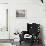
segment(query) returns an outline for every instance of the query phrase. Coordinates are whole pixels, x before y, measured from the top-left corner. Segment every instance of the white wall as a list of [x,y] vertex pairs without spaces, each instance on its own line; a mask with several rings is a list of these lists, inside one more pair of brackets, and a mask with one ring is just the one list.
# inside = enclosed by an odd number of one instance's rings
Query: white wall
[[9,39],[9,33],[10,32],[6,31],[7,25],[7,14],[8,4],[0,4],[0,39]]
[[[9,16],[10,14],[9,18],[9,22],[10,26],[8,27],[10,27],[10,31],[13,32],[15,31],[15,29],[22,31],[22,30],[26,30],[26,28],[27,22],[31,23],[34,22],[38,23],[42,23],[40,20],[44,19],[44,12],[43,14],[44,7],[41,2],[40,0],[39,1],[37,0],[11,0],[13,1],[9,2],[10,6],[9,4]],[[16,18],[16,10],[18,10],[19,9],[25,9],[26,11],[26,16],[28,17],[24,18]]]
[[0,0],[0,3],[8,3],[8,0]]
[[[30,23],[37,22],[35,23],[40,23],[43,27],[44,40],[46,41],[46,36],[45,38],[46,30],[46,22],[45,9],[45,5],[42,4],[40,0],[11,0],[9,3],[9,16],[10,14],[9,19],[9,30],[11,33],[10,32],[11,36],[13,36],[13,34],[17,29],[20,33],[20,31],[28,29],[27,28],[27,22]],[[28,17],[24,18],[16,18],[16,10],[20,9],[18,10],[23,9],[27,10],[26,11],[26,16]],[[13,37],[11,37],[11,38],[12,38]]]
[[[5,17],[6,17],[6,10],[8,8],[8,5],[7,4],[5,5],[5,4],[0,4],[0,27],[6,26],[6,23],[5,22],[6,22],[6,18]],[[6,31],[0,31],[0,39],[9,39],[9,32]],[[11,43],[0,43],[0,46],[12,46]],[[0,0],[0,3],[8,3],[8,0]],[[2,15],[2,18],[1,18],[1,15]],[[1,23],[1,20],[3,23]],[[4,19],[3,21],[2,19]],[[2,14],[3,13],[3,14]],[[4,18],[5,18],[5,19]],[[3,24],[3,25],[2,24]],[[2,26],[1,25],[2,25]]]
[[[32,22],[40,23],[43,26],[43,29],[44,31],[43,32],[44,33],[44,39],[46,43],[46,37],[45,37],[45,34],[46,34],[46,22],[45,21],[46,21],[46,16],[45,16],[45,5],[44,5],[40,2],[40,0],[9,0],[9,30],[11,32],[11,37],[13,35],[13,32],[15,32],[16,30],[22,31],[22,30],[25,30],[28,29],[26,27],[27,26],[27,22],[32,23]],[[16,14],[15,13],[17,9],[25,9],[27,13],[26,15],[27,17],[26,18],[23,18],[24,19],[20,18],[18,19],[18,18],[16,18]],[[3,2],[4,3],[4,2],[8,2],[8,0],[0,0],[0,3],[2,3]],[[12,38],[12,37],[11,38]]]
[[[45,9],[45,4],[43,5],[40,0],[9,0],[9,12],[8,10],[9,14],[8,13],[9,17],[9,29],[8,29],[11,33],[10,32],[11,36],[13,36],[13,34],[16,30],[20,31],[28,29],[25,27],[27,26],[27,22],[32,23],[34,22],[39,23],[43,26],[43,29],[44,39],[46,43],[46,35],[45,37],[46,33],[46,22]],[[27,13],[26,16],[28,17],[24,18],[16,18],[16,10],[18,9],[25,9]],[[8,0],[0,0],[0,3],[4,2],[2,3],[6,2],[7,4]],[[10,37],[12,38],[14,37]],[[45,3],[45,0],[44,1]]]

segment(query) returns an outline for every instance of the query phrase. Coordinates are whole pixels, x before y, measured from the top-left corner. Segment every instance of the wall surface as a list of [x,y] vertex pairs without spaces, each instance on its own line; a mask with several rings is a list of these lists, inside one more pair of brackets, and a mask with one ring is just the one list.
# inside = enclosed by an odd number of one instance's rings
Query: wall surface
[[9,32],[5,30],[8,30],[6,29],[7,27],[7,14],[8,4],[0,4],[0,39],[9,39]]
[[[40,23],[42,26],[43,31],[42,29],[43,32],[44,40],[45,45],[46,43],[46,18],[45,14],[46,10],[45,12],[45,5],[46,7],[45,2],[43,5],[40,0],[0,0],[0,3],[4,2],[2,3],[6,2],[7,3],[8,1],[9,7],[8,5],[9,9],[8,14],[9,12],[8,16],[9,18],[8,19],[9,23],[8,21],[8,27],[9,25],[8,29],[10,33],[10,37],[13,38],[14,38],[13,35],[15,34],[12,34],[16,31],[22,32],[20,31],[25,30],[27,30],[27,23]],[[26,18],[16,18],[16,10],[22,10],[25,9],[26,11]],[[43,1],[46,2],[45,0]]]
[[8,3],[8,0],[0,0],[0,3]]
[[[0,0],[0,28],[4,27],[5,25],[6,27],[6,9],[8,9],[8,5],[6,4],[1,4],[4,3],[8,3],[8,0]],[[0,39],[9,39],[9,32],[5,31],[0,31]],[[12,46],[11,43],[0,43],[0,46]],[[2,15],[2,13],[3,13],[3,14]]]
[[[45,9],[45,4],[42,4],[40,0],[11,0],[9,3],[9,16],[10,14],[9,19],[9,29],[11,38],[13,38],[13,34],[15,31],[19,31],[20,32],[24,30],[24,31],[27,30],[27,23],[40,23],[42,26],[42,30],[44,31],[42,31],[44,36],[44,40],[46,43],[46,35],[45,37],[46,31],[46,22]],[[25,9],[26,11],[26,18],[16,18],[16,10],[22,10]]]

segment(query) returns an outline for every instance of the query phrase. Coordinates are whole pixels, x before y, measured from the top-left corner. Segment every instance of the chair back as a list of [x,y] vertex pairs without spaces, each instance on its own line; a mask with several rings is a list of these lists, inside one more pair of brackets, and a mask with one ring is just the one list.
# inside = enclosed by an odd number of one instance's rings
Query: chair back
[[32,35],[38,35],[40,31],[40,24],[33,23],[31,24],[27,23],[27,30],[30,35],[34,34]]

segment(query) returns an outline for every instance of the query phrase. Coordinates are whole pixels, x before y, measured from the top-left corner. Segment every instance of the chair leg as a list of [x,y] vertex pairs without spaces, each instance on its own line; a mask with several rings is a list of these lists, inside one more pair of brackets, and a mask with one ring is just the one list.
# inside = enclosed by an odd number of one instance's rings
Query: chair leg
[[21,42],[20,40],[20,44],[21,46]]
[[31,45],[29,46],[33,46],[34,42],[32,38]]

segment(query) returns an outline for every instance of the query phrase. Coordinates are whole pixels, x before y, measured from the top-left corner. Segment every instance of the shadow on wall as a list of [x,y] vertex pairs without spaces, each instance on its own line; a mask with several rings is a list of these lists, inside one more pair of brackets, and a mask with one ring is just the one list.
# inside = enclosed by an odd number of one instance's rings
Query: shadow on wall
[[40,38],[42,41],[42,45],[45,46],[44,43],[43,31],[43,27],[44,26],[40,25]]

